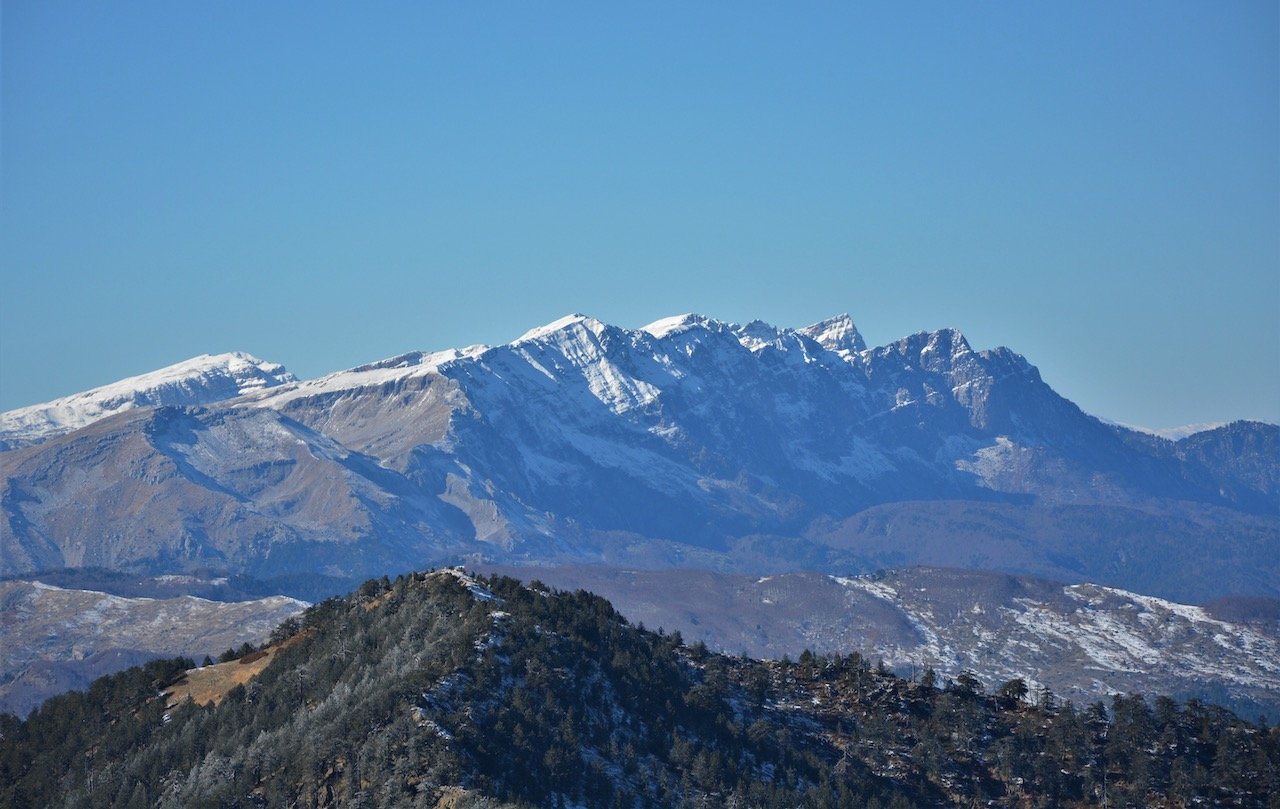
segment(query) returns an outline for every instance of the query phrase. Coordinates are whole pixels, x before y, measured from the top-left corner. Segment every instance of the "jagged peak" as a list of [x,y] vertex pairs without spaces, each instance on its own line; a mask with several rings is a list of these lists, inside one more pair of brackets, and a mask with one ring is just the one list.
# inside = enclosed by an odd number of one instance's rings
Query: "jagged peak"
[[980,356],[989,362],[998,362],[1012,371],[1020,372],[1039,371],[1022,355],[1006,346],[997,346],[997,347],[979,352]]
[[949,349],[952,354],[972,352],[972,348],[967,339],[958,329],[948,327],[929,333],[925,350]]
[[948,327],[934,331],[921,331],[896,340],[877,350],[912,355],[934,354],[943,350],[951,356],[968,353],[972,353],[972,348],[963,334],[957,329]]
[[757,352],[767,346],[777,344],[779,340],[787,331],[778,328],[762,320],[757,319],[741,326],[736,326],[731,329],[742,345],[749,350]]
[[788,329],[784,329],[777,327],[772,324],[760,319],[755,319],[743,325],[735,325],[730,328],[737,334],[748,334],[763,338],[773,339],[789,331]]
[[866,344],[849,314],[843,313],[796,330],[800,334],[813,340],[828,350],[835,351],[859,352],[866,349]]

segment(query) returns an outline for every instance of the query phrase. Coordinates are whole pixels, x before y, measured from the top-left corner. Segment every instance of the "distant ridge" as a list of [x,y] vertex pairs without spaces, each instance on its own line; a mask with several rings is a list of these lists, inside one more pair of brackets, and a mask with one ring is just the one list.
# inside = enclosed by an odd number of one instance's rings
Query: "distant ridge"
[[215,355],[201,355],[167,367],[52,401],[0,413],[0,450],[36,442],[79,429],[110,415],[138,407],[169,405],[197,405],[213,403],[257,390],[296,381],[296,377],[279,364],[267,362],[241,351]]

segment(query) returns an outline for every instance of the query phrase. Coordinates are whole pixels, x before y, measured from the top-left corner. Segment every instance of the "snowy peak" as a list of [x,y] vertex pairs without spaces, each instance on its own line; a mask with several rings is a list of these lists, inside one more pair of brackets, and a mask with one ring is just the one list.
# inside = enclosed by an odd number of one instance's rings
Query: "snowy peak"
[[660,319],[642,327],[640,331],[660,340],[697,330],[716,332],[731,331],[743,346],[754,351],[768,345],[778,345],[790,335],[799,335],[812,340],[824,348],[845,356],[865,350],[866,345],[849,314],[841,314],[800,329],[780,328],[761,320],[754,320],[744,325],[736,325],[693,313]]
[[522,357],[524,362],[535,367],[549,381],[557,378],[555,373],[533,358],[548,351],[564,357],[567,364],[579,366],[600,362],[602,353],[601,346],[610,334],[620,334],[620,330],[584,314],[574,313],[529,330],[508,344],[496,346],[478,344],[459,349],[448,349],[434,352],[413,351],[287,386],[254,399],[257,406],[277,408],[299,400],[347,393],[434,374],[465,376],[473,372],[482,377],[489,373],[488,364],[500,361],[500,357]]
[[954,329],[946,328],[932,332],[920,332],[872,350],[874,357],[884,360],[892,359],[906,362],[931,372],[945,372],[975,355],[972,348],[962,333]]
[[78,429],[113,414],[138,407],[168,405],[173,406],[207,404],[296,381],[296,377],[279,364],[265,361],[242,351],[214,355],[205,354],[150,372],[49,402],[0,413],[0,449],[35,443]]
[[529,330],[514,341],[512,345],[543,339],[559,334],[571,334],[586,331],[599,336],[609,327],[601,321],[579,313],[575,313],[563,317],[545,325]]
[[779,345],[786,332],[760,320],[754,320],[743,326],[734,327],[733,331],[742,345],[753,352],[757,352],[768,346]]
[[706,327],[719,322],[692,312],[660,319],[640,328],[640,331],[645,332],[658,339],[662,339],[700,327]]
[[850,316],[845,313],[796,330],[798,334],[808,337],[827,349],[839,353],[856,353],[866,349],[866,345]]

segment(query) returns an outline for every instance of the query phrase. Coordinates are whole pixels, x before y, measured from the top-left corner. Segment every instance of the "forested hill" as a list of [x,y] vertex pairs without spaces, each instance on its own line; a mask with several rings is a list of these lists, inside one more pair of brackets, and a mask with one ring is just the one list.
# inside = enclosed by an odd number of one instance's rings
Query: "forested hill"
[[192,661],[157,662],[96,682],[88,692],[54,697],[24,722],[0,717],[0,806],[158,807],[779,806],[787,807],[1280,805],[1280,733],[1205,704],[1128,696],[1088,706],[1065,705],[1048,693],[1029,694],[1018,679],[989,694],[970,676],[940,682],[929,672],[907,681],[859,657],[802,656],[796,661],[765,662],[719,655],[682,644],[680,636],[630,626],[606,601],[592,595],[444,571],[365,583],[354,595],[317,604],[279,629],[269,650],[240,649],[221,664],[188,671]]

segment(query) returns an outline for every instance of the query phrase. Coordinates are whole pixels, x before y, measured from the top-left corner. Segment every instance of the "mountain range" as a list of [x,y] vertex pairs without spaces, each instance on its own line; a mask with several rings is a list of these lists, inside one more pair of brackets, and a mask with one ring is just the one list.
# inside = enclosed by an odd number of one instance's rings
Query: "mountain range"
[[[508,345],[406,354],[307,381],[246,353],[207,355],[81,394],[0,415],[0,574],[12,577],[10,602],[83,591],[94,605],[109,599],[116,616],[112,639],[63,600],[52,625],[6,609],[13,639],[56,634],[75,655],[28,644],[2,675],[20,711],[58,689],[150,656],[203,650],[193,637],[206,630],[237,641],[259,639],[287,606],[252,600],[278,593],[315,602],[383,574],[453,563],[487,566],[603,593],[630,618],[678,629],[719,649],[771,656],[855,648],[900,667],[930,665],[951,676],[971,668],[990,685],[1016,670],[1079,700],[1130,689],[1205,696],[1248,710],[1276,711],[1280,678],[1273,623],[1223,624],[1194,606],[1227,596],[1280,597],[1280,427],[1250,421],[1219,425],[1173,441],[1094,418],[1051,389],[1028,361],[1006,348],[978,351],[948,328],[869,348],[847,315],[795,330],[682,315],[629,331],[576,314],[530,331]],[[252,606],[205,609],[174,636],[147,635],[161,606],[188,593]],[[885,602],[885,584],[862,586],[876,570],[882,581],[912,581]],[[1134,641],[1122,650],[1101,641],[1110,631]],[[185,591],[176,582],[224,582]]]
[[320,576],[343,582],[441,563],[608,564],[647,568],[694,567],[764,575],[809,568],[841,576],[919,564],[996,569],[1069,581],[1090,581],[1194,604],[1228,593],[1280,596],[1280,426],[1241,421],[1172,441],[1102,422],[1050,389],[1030,362],[1007,348],[977,351],[954,329],[919,334],[869,348],[847,315],[795,330],[684,315],[630,331],[575,314],[529,332],[508,345],[406,354],[307,381],[245,354],[204,357],[61,401],[1,414],[0,575],[92,566],[156,574],[211,570],[261,577]]

